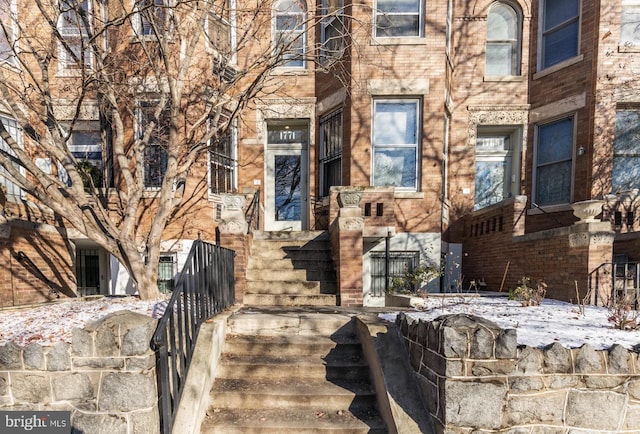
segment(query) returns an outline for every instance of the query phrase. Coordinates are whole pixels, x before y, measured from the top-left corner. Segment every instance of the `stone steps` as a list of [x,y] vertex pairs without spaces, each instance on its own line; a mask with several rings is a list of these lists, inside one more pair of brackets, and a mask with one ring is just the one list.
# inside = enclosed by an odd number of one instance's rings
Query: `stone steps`
[[368,368],[362,357],[360,345],[355,339],[341,339],[339,343],[329,338],[306,337],[302,340],[283,339],[276,337],[259,337],[236,335],[229,336],[225,344],[225,354],[222,356],[217,378],[232,379],[260,379],[266,377],[273,379],[284,374],[287,378],[323,380],[327,379],[344,380],[367,380]]
[[[320,336],[290,335],[259,336],[238,334],[230,336],[225,343],[225,350],[238,356],[252,356],[259,355],[265,357],[275,356],[282,357],[294,355],[298,356],[303,352],[311,356],[324,356],[339,345],[343,354],[348,354],[354,356],[360,354],[360,344],[356,338],[346,333],[341,336],[336,333],[330,339]],[[345,324],[340,320],[337,327],[341,327]]]
[[367,381],[345,380],[340,380],[338,384],[323,380],[284,377],[284,373],[273,378],[243,379],[216,379],[211,392],[211,400],[217,409],[231,409],[235,408],[254,409],[274,409],[289,408],[314,410],[319,408],[325,411],[334,412],[345,410],[358,401],[362,405],[375,405],[375,396]]
[[335,305],[337,304],[335,295],[327,294],[307,295],[277,294],[259,294],[245,293],[243,301],[245,305],[254,306],[320,306]]
[[284,232],[271,232],[257,231],[254,236],[246,271],[246,288],[243,298],[244,305],[255,306],[332,306],[337,305],[336,288],[337,288],[335,271],[332,260],[328,233],[320,231]]
[[247,293],[258,294],[296,295],[335,294],[335,290],[336,286],[335,282],[321,281],[307,281],[285,280],[265,280],[259,281],[247,281]]
[[386,428],[377,410],[376,397],[369,380],[369,371],[349,315],[336,313],[299,308],[289,311],[282,308],[253,308],[240,311],[229,318],[227,335],[216,378],[210,393],[210,404],[200,432],[209,434],[260,433],[333,433],[340,434],[363,433],[387,433]]
[[207,426],[200,430],[201,434],[357,434],[361,433],[378,434],[383,434],[387,432],[380,418],[376,415],[361,414],[355,415],[351,412],[332,412],[328,413],[318,410],[305,410],[299,411],[283,410],[267,411],[250,409],[252,410],[232,410],[214,413],[206,417]]
[[335,282],[335,273],[332,267],[327,266],[327,269],[315,269],[311,265],[307,268],[294,268],[294,266],[287,267],[283,267],[276,263],[272,263],[270,267],[268,263],[258,267],[249,265],[246,274],[246,278],[250,281],[323,281],[323,280]]

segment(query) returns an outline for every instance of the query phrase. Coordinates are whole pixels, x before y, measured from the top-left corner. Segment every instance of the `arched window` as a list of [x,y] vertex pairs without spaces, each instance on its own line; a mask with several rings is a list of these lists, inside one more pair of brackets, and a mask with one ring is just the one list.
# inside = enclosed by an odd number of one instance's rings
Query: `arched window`
[[279,0],[274,3],[273,12],[273,48],[275,53],[282,56],[284,62],[282,66],[287,67],[294,67],[300,68],[304,67],[304,58],[306,42],[306,16],[307,8],[304,0]]
[[487,19],[487,32],[485,58],[485,75],[490,76],[520,75],[520,19],[519,15],[513,7],[507,4],[498,2],[494,4],[490,7]]

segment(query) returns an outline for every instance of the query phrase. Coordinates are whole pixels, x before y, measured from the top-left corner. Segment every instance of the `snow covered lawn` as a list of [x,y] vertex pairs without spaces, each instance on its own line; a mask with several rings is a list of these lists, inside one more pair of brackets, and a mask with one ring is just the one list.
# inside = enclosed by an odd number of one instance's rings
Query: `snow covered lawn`
[[[519,302],[509,300],[505,297],[485,297],[431,296],[425,299],[425,304],[422,309],[407,311],[410,317],[431,320],[445,314],[456,313],[465,313],[479,316],[492,321],[502,328],[513,328],[517,330],[518,344],[536,347],[542,347],[557,342],[568,348],[579,347],[588,342],[594,349],[607,349],[617,343],[640,352],[640,331],[628,331],[616,330],[608,320],[609,312],[606,307],[584,306],[584,315],[581,314],[579,306],[553,300],[544,300],[541,306],[521,307]],[[380,314],[385,320],[394,321],[396,313]]]
[[123,310],[128,310],[144,314],[158,319],[162,316],[166,304],[166,300],[141,301],[135,297],[110,297],[94,300],[77,300],[58,302],[31,308],[18,308],[0,311],[0,346],[12,341],[21,346],[34,342],[47,346],[60,342],[70,343],[73,328],[82,328],[88,323],[101,318],[112,312]]
[[[509,301],[506,297],[448,296],[430,296],[425,301],[424,308],[407,310],[411,317],[429,319],[450,313],[463,313],[476,315],[493,321],[503,328],[516,328],[519,344],[540,347],[559,342],[567,348],[579,347],[586,343],[597,349],[607,349],[616,342],[629,349],[640,351],[640,331],[617,331],[608,320],[609,313],[606,308],[586,306],[582,315],[577,305],[546,299],[539,307],[521,307],[518,301]],[[81,327],[110,313],[120,310],[132,310],[158,319],[164,311],[166,300],[141,301],[134,297],[104,298],[88,301],[69,301],[50,304],[32,308],[13,309],[0,311],[0,346],[12,341],[22,346],[35,342],[45,345],[52,345],[58,342],[70,342],[73,327]],[[385,320],[394,321],[396,313],[380,314]]]

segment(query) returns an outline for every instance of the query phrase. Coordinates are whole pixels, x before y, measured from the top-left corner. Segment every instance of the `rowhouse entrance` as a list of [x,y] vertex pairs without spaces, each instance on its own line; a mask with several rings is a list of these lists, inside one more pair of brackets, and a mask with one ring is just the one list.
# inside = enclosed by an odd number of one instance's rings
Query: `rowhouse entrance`
[[285,230],[297,231],[306,229],[308,225],[308,148],[309,127],[306,120],[291,120],[268,124],[268,140],[265,159],[265,229],[270,231]]

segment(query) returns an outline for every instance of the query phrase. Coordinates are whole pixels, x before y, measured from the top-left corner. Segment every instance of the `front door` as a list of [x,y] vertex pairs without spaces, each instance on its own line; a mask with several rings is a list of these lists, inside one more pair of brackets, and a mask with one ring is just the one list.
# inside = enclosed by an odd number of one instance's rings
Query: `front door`
[[265,229],[269,231],[289,230],[298,231],[306,229],[308,225],[308,123],[289,121],[268,125],[268,139],[265,162]]

